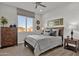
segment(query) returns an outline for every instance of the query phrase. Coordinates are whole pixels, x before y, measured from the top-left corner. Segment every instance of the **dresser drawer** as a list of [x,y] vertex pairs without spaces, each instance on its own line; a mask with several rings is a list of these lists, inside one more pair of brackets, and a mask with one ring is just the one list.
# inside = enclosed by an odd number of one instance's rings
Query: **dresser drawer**
[[2,27],[1,30],[1,46],[4,47],[15,45],[17,44],[17,31],[16,27],[14,28],[6,27]]
[[74,44],[78,41],[69,40],[66,41],[69,43]]

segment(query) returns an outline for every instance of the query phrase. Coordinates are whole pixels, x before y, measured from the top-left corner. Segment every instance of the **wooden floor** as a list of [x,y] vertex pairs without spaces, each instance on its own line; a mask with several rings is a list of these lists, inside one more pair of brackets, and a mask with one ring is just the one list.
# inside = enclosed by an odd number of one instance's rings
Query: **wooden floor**
[[[20,44],[20,45],[6,48],[0,49],[0,56],[34,56],[34,55],[31,50],[27,47],[23,47],[25,46],[22,44]],[[59,48],[52,49],[40,55],[41,56],[78,56],[79,54],[79,52],[76,53],[72,51],[65,49],[62,47],[57,47]]]

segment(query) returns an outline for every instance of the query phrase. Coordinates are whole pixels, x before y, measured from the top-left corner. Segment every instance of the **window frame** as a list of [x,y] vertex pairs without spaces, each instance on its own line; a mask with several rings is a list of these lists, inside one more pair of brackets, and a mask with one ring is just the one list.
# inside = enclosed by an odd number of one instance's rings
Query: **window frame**
[[[25,20],[26,22],[25,23],[26,25],[25,26],[26,31],[25,32],[27,32],[27,18],[32,18],[32,32],[33,32],[33,20],[35,18],[24,16],[26,19]],[[18,15],[18,16],[23,16],[23,15]],[[22,33],[18,31],[19,33]],[[19,19],[18,20],[19,21]],[[19,27],[18,28],[19,28]],[[24,31],[23,32],[24,32]]]

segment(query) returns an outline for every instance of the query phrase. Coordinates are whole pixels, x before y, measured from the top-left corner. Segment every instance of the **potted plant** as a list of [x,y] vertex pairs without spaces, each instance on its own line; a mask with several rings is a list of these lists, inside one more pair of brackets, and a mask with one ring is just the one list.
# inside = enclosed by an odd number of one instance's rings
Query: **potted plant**
[[4,28],[4,25],[8,23],[7,19],[6,18],[2,16],[0,19],[1,23],[3,26]]

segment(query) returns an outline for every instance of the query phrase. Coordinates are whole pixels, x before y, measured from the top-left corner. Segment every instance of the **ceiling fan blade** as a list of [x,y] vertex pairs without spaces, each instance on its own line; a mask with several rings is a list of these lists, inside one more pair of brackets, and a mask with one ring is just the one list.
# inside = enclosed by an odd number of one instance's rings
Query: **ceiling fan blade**
[[40,4],[39,3],[40,6],[45,7],[47,6]]
[[36,6],[35,4],[35,8],[38,8],[38,6],[46,7],[47,6],[40,4],[43,2],[35,2]]
[[36,4],[39,4],[43,2],[41,2],[36,2]]

